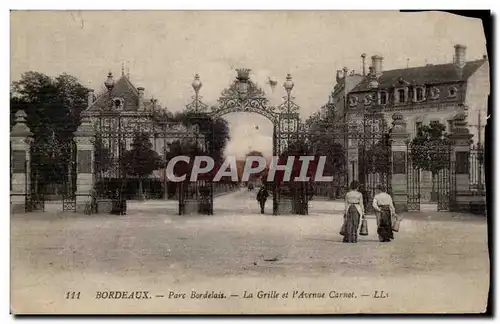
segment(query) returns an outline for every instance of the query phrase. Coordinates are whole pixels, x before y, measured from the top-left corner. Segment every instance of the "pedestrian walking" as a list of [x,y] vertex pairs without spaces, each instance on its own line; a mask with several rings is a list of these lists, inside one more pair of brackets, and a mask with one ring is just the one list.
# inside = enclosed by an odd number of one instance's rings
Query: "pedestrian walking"
[[264,214],[266,201],[269,196],[269,194],[265,184],[263,184],[261,188],[259,190],[257,194],[257,200],[259,203],[261,211],[261,214]]
[[359,181],[353,181],[350,186],[350,190],[345,196],[345,203],[344,222],[341,229],[340,234],[344,236],[343,241],[345,243],[357,243],[358,238],[358,234],[361,228],[361,221],[366,218],[364,214],[363,195],[358,191],[359,187]]
[[380,185],[376,189],[376,194],[373,200],[373,207],[376,211],[377,227],[377,231],[379,238],[379,242],[389,242],[394,238],[393,231],[393,225],[397,221],[397,217],[394,206],[392,198],[385,190],[384,186]]

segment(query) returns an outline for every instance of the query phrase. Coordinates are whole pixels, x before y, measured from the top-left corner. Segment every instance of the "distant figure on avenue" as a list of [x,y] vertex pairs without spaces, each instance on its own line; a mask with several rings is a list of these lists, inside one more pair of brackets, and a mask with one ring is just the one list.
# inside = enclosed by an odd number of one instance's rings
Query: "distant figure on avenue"
[[396,214],[395,209],[392,198],[389,194],[385,192],[385,189],[382,185],[378,185],[376,190],[376,194],[373,200],[373,207],[376,212],[378,229],[377,230],[380,242],[389,242],[394,239],[393,230],[393,224],[396,218]]
[[96,214],[98,211],[98,207],[97,198],[98,194],[96,189],[94,186],[91,190],[91,198],[90,213],[92,213]]
[[269,194],[265,184],[263,184],[261,188],[259,190],[257,194],[257,200],[259,203],[261,211],[261,214],[264,214],[266,201],[269,196]]
[[359,187],[358,181],[353,181],[350,186],[350,191],[346,193],[345,200],[345,205],[344,222],[340,234],[344,236],[343,241],[345,243],[357,243],[358,238],[358,234],[360,230],[361,226],[361,219],[365,217],[364,214],[363,195],[358,191]]

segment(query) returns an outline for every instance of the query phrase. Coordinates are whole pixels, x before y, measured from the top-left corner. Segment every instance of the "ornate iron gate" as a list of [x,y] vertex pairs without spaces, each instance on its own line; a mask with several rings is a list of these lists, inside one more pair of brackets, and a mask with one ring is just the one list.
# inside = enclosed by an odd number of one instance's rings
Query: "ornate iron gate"
[[28,161],[25,162],[26,186],[26,212],[45,211],[45,202],[43,188],[44,184],[40,174],[41,168],[40,164],[36,162],[37,160],[33,158],[36,153],[33,144],[30,148],[30,155],[31,153],[30,164],[28,168]]
[[66,176],[64,180],[63,205],[63,211],[76,211],[76,180],[77,174],[76,161],[77,149],[76,144],[73,139],[67,146],[66,144],[66,152],[69,156],[69,160]]
[[[175,141],[181,141],[185,143],[192,143],[205,149],[206,145],[205,136],[199,132],[197,127],[187,127],[178,122],[171,122],[164,110],[158,110],[135,112],[119,111],[113,108],[89,114],[96,131],[96,137],[94,141],[95,150],[94,173],[95,183],[98,199],[116,199],[125,200],[131,197],[131,183],[143,180],[128,175],[123,161],[124,155],[127,150],[131,149],[131,144],[138,135],[149,138],[152,148],[159,156],[163,155],[164,166],[158,166],[158,170],[165,170],[168,151],[168,144]],[[187,193],[194,190],[182,182],[177,184],[177,195],[179,199],[178,211],[180,215],[186,213],[186,201],[190,200]],[[194,199],[200,199],[198,193]]]
[[411,150],[412,149],[408,148],[407,171],[407,205],[409,211],[420,211],[420,197],[421,199],[420,190],[420,177],[421,171],[413,162],[411,155]]
[[455,195],[455,165],[451,158],[452,150],[450,145],[444,145],[437,148],[437,155],[440,155],[435,158],[440,158],[447,162],[443,166],[440,170],[436,172],[435,176],[437,191],[437,211],[449,211],[454,201]]

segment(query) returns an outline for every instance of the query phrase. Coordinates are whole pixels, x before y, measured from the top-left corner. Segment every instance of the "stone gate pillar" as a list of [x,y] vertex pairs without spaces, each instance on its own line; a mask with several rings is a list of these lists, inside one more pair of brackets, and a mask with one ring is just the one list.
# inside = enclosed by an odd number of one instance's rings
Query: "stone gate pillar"
[[465,113],[459,113],[454,117],[452,130],[449,138],[452,142],[451,146],[450,163],[451,168],[450,177],[450,210],[456,211],[467,210],[469,206],[470,192],[470,147],[473,135],[469,133],[469,129],[467,127],[466,117]]
[[94,146],[92,142],[94,138],[94,130],[91,124],[90,119],[86,116],[82,116],[82,121],[76,132],[74,134],[77,147],[76,164],[76,212],[84,212],[85,206],[91,202],[91,191],[94,186],[93,172]]
[[26,208],[27,198],[30,191],[30,145],[32,141],[32,134],[26,123],[26,114],[23,110],[19,110],[16,114],[15,124],[12,128],[10,136],[11,154],[11,160],[10,167],[11,171],[10,206],[11,213],[20,212],[26,212]]
[[409,137],[406,127],[406,123],[401,113],[396,113],[392,116],[393,122],[392,121],[393,126],[390,133],[391,145],[392,174],[391,178],[392,196],[394,203],[397,212],[403,212],[408,210],[407,163],[408,158],[407,153],[407,148]]

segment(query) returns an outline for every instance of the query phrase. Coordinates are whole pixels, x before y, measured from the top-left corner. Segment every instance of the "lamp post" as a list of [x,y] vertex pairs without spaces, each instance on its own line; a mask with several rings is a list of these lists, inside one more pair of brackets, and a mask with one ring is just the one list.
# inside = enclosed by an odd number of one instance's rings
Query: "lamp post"
[[294,82],[292,80],[291,74],[288,73],[286,79],[286,80],[283,85],[283,86],[287,93],[287,113],[290,113],[291,107],[291,91],[292,91],[294,86]]
[[202,86],[202,82],[200,80],[199,74],[195,74],[195,77],[192,83],[192,87],[195,92],[195,96],[194,101],[195,107],[194,107],[196,112],[198,112],[199,108],[199,92]]

